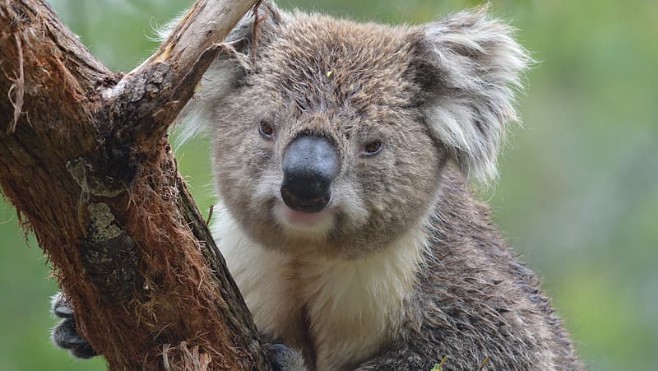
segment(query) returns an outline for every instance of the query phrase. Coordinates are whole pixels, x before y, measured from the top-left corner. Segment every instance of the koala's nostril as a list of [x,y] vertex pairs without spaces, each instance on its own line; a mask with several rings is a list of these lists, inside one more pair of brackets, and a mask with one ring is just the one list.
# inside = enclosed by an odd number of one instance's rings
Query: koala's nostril
[[338,155],[334,146],[324,137],[307,135],[295,139],[286,150],[283,160],[283,171],[284,177],[281,188],[281,195],[286,205],[296,211],[313,213],[321,211],[329,202],[331,194],[331,185],[338,173]]
[[328,203],[330,199],[330,194],[328,192],[321,196],[313,198],[304,198],[290,191],[288,187],[282,186],[281,193],[284,203],[293,210],[308,213],[313,213],[322,211]]

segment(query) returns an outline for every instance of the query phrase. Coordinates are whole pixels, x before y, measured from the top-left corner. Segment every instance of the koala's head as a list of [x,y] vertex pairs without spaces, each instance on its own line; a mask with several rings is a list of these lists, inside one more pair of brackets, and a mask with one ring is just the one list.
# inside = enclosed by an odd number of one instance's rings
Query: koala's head
[[227,39],[236,50],[215,63],[207,73],[192,109],[200,122],[210,123],[216,178],[221,199],[244,229],[262,244],[288,249],[312,248],[321,253],[349,258],[365,254],[389,243],[419,223],[436,199],[445,163],[453,162],[468,176],[484,180],[495,176],[497,151],[506,122],[515,120],[514,91],[530,57],[512,38],[510,27],[488,18],[483,10],[472,13],[460,13],[435,23],[413,27],[360,24],[319,15],[281,12],[271,5],[262,5],[257,33],[253,32],[253,17],[246,17]]

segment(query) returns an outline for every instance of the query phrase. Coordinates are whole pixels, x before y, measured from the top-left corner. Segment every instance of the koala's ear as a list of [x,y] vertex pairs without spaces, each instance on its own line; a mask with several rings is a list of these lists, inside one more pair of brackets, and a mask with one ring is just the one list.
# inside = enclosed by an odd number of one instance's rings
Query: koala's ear
[[[228,48],[213,62],[204,75],[193,98],[189,102],[179,116],[184,123],[178,131],[178,141],[183,142],[203,131],[210,126],[214,109],[221,101],[225,97],[237,89],[252,68],[252,55],[254,42],[258,50],[270,43],[276,36],[283,22],[286,15],[282,12],[270,1],[265,1],[259,6],[257,18],[251,11],[247,13],[224,40]],[[159,35],[166,36],[167,30],[162,30]],[[253,31],[256,24],[256,32]]]
[[[256,18],[252,12],[248,12],[233,29],[224,41],[234,47],[237,52],[247,56],[251,54],[252,50],[252,45],[255,41],[259,47],[266,46],[275,37],[280,27],[284,22],[285,14],[277,8],[275,4],[271,1],[263,1],[258,8],[258,14]],[[257,25],[256,33],[254,33],[254,25]],[[253,40],[254,34],[257,39]]]
[[484,7],[471,12],[461,12],[437,22],[425,25],[421,28],[415,64],[417,79],[423,89],[425,116],[431,132],[445,145],[466,175],[485,181],[497,177],[497,153],[504,133],[505,123],[518,119],[514,106],[515,92],[521,88],[521,75],[531,61],[527,51],[513,39],[513,27],[489,18]]

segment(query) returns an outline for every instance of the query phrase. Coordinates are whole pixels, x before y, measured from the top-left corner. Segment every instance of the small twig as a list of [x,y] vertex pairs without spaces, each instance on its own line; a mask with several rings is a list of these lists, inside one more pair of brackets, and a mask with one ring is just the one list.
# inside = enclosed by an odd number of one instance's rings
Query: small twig
[[168,371],[172,369],[169,363],[169,350],[171,349],[171,345],[169,344],[164,344],[163,346],[162,357],[164,370]]
[[432,369],[432,371],[440,371],[442,370],[444,365],[446,364],[448,359],[448,355],[445,355],[439,364],[436,364]]
[[477,371],[481,371],[485,369],[484,368],[490,361],[490,357],[487,356],[484,360],[480,367],[479,367]]
[[258,0],[256,4],[253,6],[252,11],[254,18],[254,22],[252,32],[251,57],[252,66],[253,64],[254,66],[256,62],[258,41],[258,36],[260,29],[259,25],[262,21],[266,19],[267,16],[259,17],[259,10],[261,3],[262,5],[262,0]]
[[[25,83],[24,80],[24,62],[21,39],[17,33],[14,34],[18,51],[18,67],[19,73],[17,78],[8,91],[8,98],[14,108],[13,118],[12,123],[8,126],[7,131],[8,135],[14,133],[16,127],[21,114],[24,100]],[[12,101],[12,92],[15,92],[15,99]]]
[[208,216],[206,220],[206,225],[210,225],[211,217],[212,219],[214,209],[214,205],[210,205],[209,212]]

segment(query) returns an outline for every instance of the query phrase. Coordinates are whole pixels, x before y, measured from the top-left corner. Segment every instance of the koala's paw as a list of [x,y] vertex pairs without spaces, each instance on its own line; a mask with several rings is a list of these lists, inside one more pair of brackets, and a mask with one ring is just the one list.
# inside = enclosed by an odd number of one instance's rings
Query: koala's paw
[[273,371],[307,371],[301,353],[282,344],[266,344],[265,346],[268,358],[272,367]]
[[74,357],[87,359],[98,355],[85,338],[81,337],[77,332],[74,312],[66,297],[60,292],[55,295],[52,300],[52,313],[57,317],[63,319],[60,323],[52,329],[51,338],[54,344],[61,348],[69,350]]

